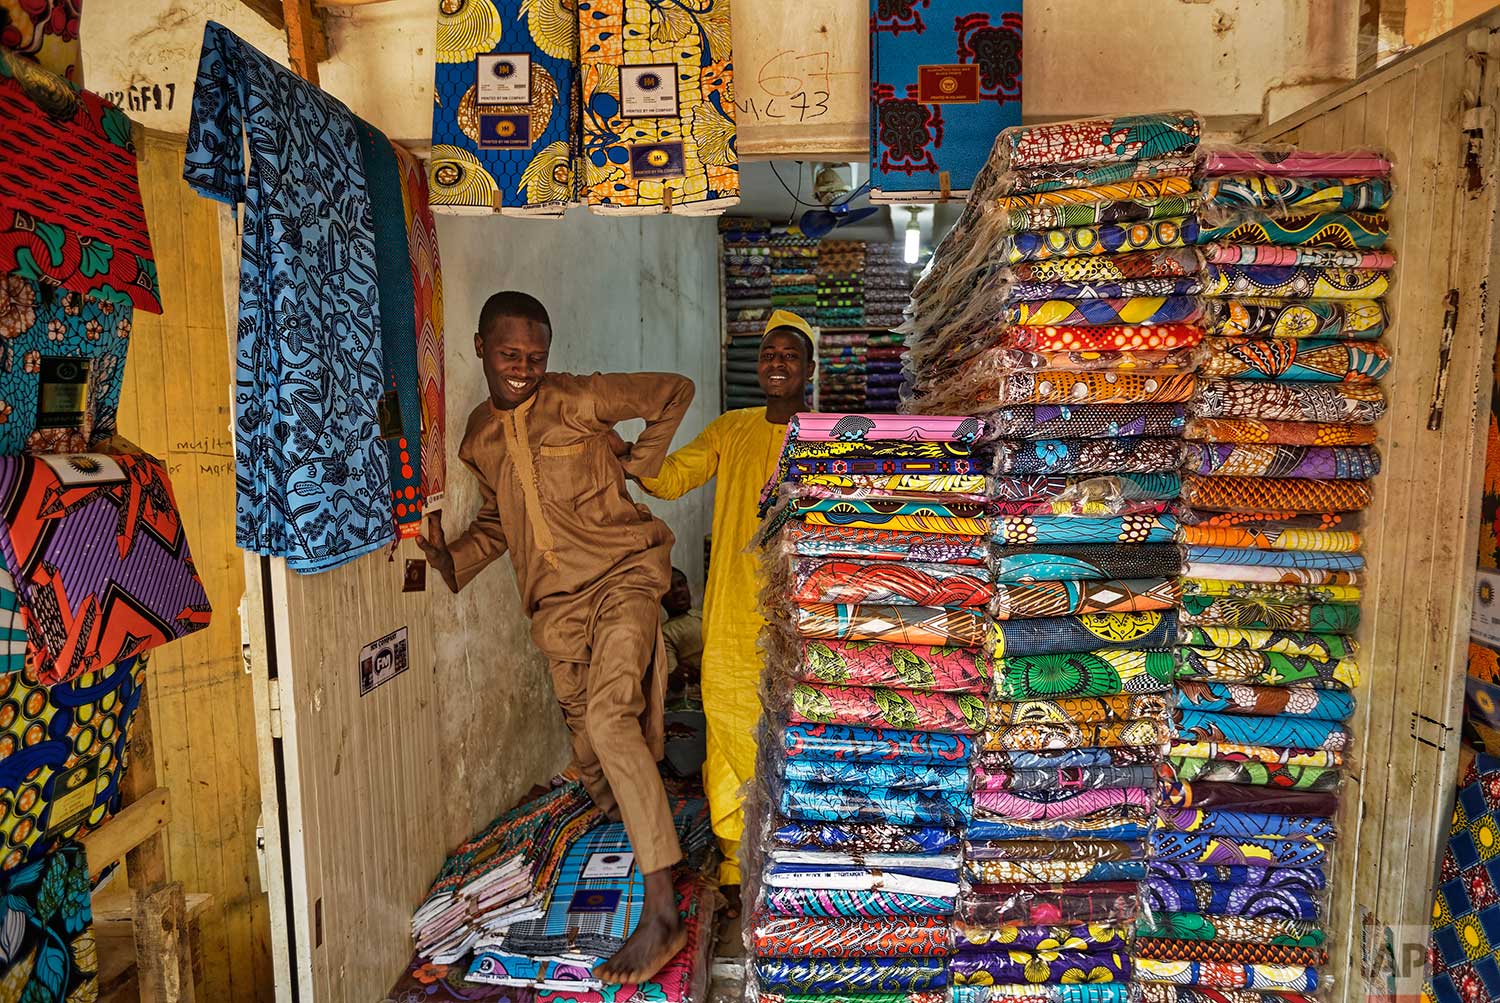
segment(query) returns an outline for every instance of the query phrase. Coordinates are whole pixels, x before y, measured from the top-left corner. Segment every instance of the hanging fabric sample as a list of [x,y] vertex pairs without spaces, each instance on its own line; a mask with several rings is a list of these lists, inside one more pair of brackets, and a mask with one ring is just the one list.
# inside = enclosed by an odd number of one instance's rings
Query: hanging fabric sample
[[84,847],[70,842],[49,855],[0,875],[0,892],[4,897],[5,950],[0,961],[0,995],[27,1003],[69,1003],[98,999],[98,954],[92,924],[90,875]]
[[0,0],[0,47],[29,57],[48,71],[74,84],[79,84],[82,71],[80,29],[83,0]]
[[717,215],[739,202],[740,181],[736,145],[730,0],[701,0],[691,6],[669,0],[581,0],[577,7],[580,43],[582,184],[590,210],[601,214],[639,215],[669,212],[684,215]]
[[0,118],[7,126],[0,134],[0,271],[73,291],[128,302],[145,311],[161,313],[157,274],[140,194],[130,120],[120,110],[89,91],[79,90],[23,58],[0,51]]
[[[303,573],[329,570],[394,540],[387,453],[379,435],[378,407],[383,385],[376,261],[371,210],[354,118],[343,105],[264,56],[216,22],[206,24],[183,177],[205,197],[245,206],[240,278],[236,387],[237,544],[244,550],[287,558],[289,568]],[[244,169],[243,150],[246,135],[257,154]],[[321,249],[337,247],[337,264]]]
[[422,477],[421,492],[428,506],[440,500],[446,488],[446,423],[444,385],[443,296],[440,259],[434,218],[429,207],[429,187],[424,164],[398,144],[392,143],[400,171],[414,298],[414,323],[416,328],[418,392],[420,397],[422,439],[420,456]]
[[967,195],[988,155],[996,133],[1021,121],[1022,73],[1022,0],[976,4],[969,0],[933,0],[920,6],[871,1],[870,48],[871,87],[870,126],[871,201],[880,202],[918,202]]
[[431,205],[439,212],[531,216],[559,216],[577,200],[578,22],[569,5],[557,0],[467,0],[438,4],[432,150],[429,166]]

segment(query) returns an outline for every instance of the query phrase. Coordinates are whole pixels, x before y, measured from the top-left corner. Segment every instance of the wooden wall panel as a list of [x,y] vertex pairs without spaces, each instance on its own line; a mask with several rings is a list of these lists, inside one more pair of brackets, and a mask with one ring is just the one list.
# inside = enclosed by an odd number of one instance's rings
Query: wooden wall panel
[[[1346,1000],[1364,999],[1367,989],[1408,993],[1419,983],[1437,863],[1444,848],[1458,762],[1458,729],[1470,616],[1474,551],[1496,319],[1484,291],[1495,256],[1495,135],[1480,135],[1484,172],[1471,184],[1466,162],[1475,105],[1494,102],[1495,78],[1483,76],[1485,60],[1495,65],[1498,16],[1418,50],[1363,81],[1263,131],[1256,139],[1318,149],[1373,147],[1387,152],[1394,164],[1391,243],[1397,257],[1397,277],[1387,301],[1392,323],[1387,339],[1394,356],[1387,413],[1379,427],[1384,468],[1365,519],[1367,572],[1360,632],[1362,682],[1356,693],[1355,744],[1344,802],[1330,915],[1335,923],[1334,995]],[[1449,290],[1457,297],[1457,313],[1445,324]]]
[[273,996],[266,899],[259,882],[254,837],[260,809],[251,687],[242,659],[239,606],[244,590],[242,559],[234,544],[234,465],[230,431],[230,381],[216,204],[198,197],[181,179],[183,138],[148,133],[140,162],[141,188],[153,240],[165,312],[159,316],[136,311],[120,410],[121,432],[167,463],[196,563],[215,611],[212,627],[154,653],[148,677],[159,782],[170,790],[174,809],[169,834],[172,875],[190,892],[208,893],[213,901],[200,920],[199,999],[257,1002]]

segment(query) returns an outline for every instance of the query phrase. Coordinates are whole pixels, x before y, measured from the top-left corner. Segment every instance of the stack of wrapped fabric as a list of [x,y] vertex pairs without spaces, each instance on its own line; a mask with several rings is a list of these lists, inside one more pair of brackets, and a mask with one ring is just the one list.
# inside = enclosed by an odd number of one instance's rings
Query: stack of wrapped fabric
[[911,267],[904,261],[902,246],[892,243],[871,243],[866,245],[866,254],[864,266],[864,295],[862,324],[867,327],[895,329],[903,323],[905,308],[910,299],[911,279]]
[[772,307],[796,312],[809,320],[815,319],[818,301],[817,254],[817,242],[798,236],[783,233],[773,236],[771,261],[772,275]]
[[898,410],[900,403],[900,389],[903,378],[901,360],[904,353],[904,335],[892,332],[871,333],[866,336],[866,356],[867,378],[865,396],[867,411],[879,413],[892,413]]
[[948,980],[949,922],[960,889],[960,834],[970,815],[969,760],[976,735],[985,729],[992,632],[985,608],[993,596],[986,560],[983,485],[970,449],[982,426],[972,418],[806,414],[793,417],[777,478],[779,513],[768,524],[764,701],[755,789],[747,804],[746,901],[753,904],[746,935],[753,985],[763,999],[855,997],[939,1000]]
[[1169,758],[1174,772],[1159,813],[1146,899],[1151,915],[1136,946],[1137,973],[1152,1003],[1195,1002],[1204,990],[1310,995],[1320,990],[1319,967],[1326,962],[1324,913],[1340,780],[1354,704],[1361,540],[1354,521],[1369,502],[1379,464],[1373,424],[1385,409],[1379,381],[1389,367],[1382,302],[1394,258],[1384,250],[1389,164],[1377,154],[1225,149],[1203,155],[1205,290],[1219,304],[1202,385],[1192,404],[1185,458],[1181,539],[1186,545],[1183,640],[1176,683],[1176,730]]
[[862,275],[865,265],[865,245],[859,241],[826,240],[819,244],[817,267],[819,295],[816,322],[821,328],[858,328],[863,324],[863,286]]
[[818,339],[818,369],[815,377],[818,407],[832,411],[863,411],[866,403],[867,354],[868,350],[866,333],[857,331],[829,331],[821,330]]
[[760,339],[772,306],[770,225],[766,220],[721,217],[719,225],[723,256],[726,338],[724,409],[758,406],[766,401],[757,378]]

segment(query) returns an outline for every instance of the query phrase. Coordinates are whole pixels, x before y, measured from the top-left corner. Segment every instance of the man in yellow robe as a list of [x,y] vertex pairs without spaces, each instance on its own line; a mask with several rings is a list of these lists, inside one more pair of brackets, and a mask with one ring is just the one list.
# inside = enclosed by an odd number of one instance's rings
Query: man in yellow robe
[[807,386],[815,367],[810,325],[794,313],[777,310],[768,321],[758,361],[758,381],[767,398],[766,406],[729,411],[708,425],[692,443],[666,457],[657,476],[639,479],[646,491],[659,498],[675,499],[717,477],[712,533],[713,542],[704,603],[704,648],[701,672],[702,698],[708,725],[706,779],[714,829],[726,857],[719,876],[725,885],[739,884],[738,849],[745,825],[739,788],[753,778],[756,749],[755,727],[760,713],[758,690],[764,661],[756,643],[764,622],[757,605],[761,589],[759,557],[747,549],[759,526],[758,503],[762,489],[775,470],[791,416],[804,409]]

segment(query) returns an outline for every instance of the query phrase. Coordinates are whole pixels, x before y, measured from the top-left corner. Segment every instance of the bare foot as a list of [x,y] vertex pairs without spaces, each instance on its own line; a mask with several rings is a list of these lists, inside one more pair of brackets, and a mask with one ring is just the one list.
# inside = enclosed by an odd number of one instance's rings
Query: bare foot
[[686,945],[687,931],[678,913],[670,869],[665,868],[645,875],[646,892],[642,915],[635,930],[616,954],[595,968],[594,975],[606,984],[634,985],[649,981]]
[[741,885],[722,885],[720,891],[724,895],[726,903],[724,913],[725,918],[731,920],[739,917],[741,909]]

